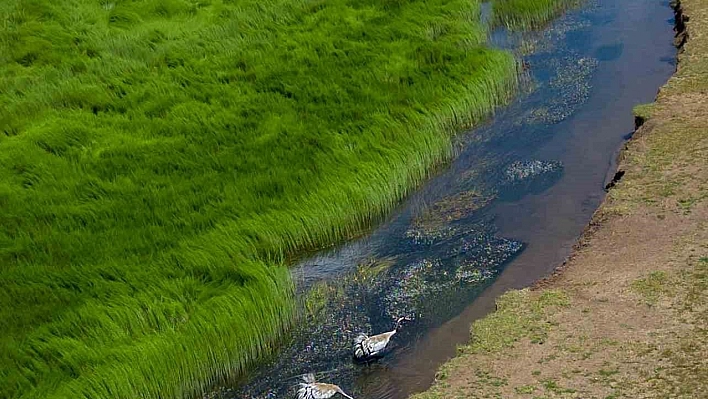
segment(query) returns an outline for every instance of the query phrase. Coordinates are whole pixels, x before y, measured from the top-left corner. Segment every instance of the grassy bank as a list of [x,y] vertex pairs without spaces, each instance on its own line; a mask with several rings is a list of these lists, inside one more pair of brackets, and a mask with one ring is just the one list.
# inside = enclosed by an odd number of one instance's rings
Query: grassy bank
[[687,41],[680,54],[677,72],[660,91],[654,104],[635,107],[637,120],[643,123],[623,152],[620,168],[625,174],[609,193],[568,263],[552,276],[531,289],[509,292],[497,300],[498,311],[472,325],[470,344],[460,349],[460,355],[441,368],[437,384],[430,390],[413,398],[420,399],[465,397],[470,398],[502,397],[507,398],[623,398],[652,397],[701,398],[707,396],[708,365],[705,354],[708,350],[708,207],[708,78],[708,3],[701,0],[682,0],[682,11],[691,18],[687,23]]
[[562,12],[575,4],[579,3],[579,0],[536,0],[532,1],[524,0],[492,0],[492,20],[494,24],[504,26],[512,30],[535,28],[539,28],[556,17]]
[[236,373],[270,346],[292,315],[291,285],[282,255],[301,248],[326,244],[355,232],[389,207],[424,177],[430,166],[449,155],[448,133],[475,122],[509,99],[516,85],[516,62],[510,54],[485,48],[485,29],[479,23],[479,3],[464,1],[286,1],[154,0],[149,1],[11,0],[0,5],[0,176],[0,398],[166,398],[192,395],[220,377]]

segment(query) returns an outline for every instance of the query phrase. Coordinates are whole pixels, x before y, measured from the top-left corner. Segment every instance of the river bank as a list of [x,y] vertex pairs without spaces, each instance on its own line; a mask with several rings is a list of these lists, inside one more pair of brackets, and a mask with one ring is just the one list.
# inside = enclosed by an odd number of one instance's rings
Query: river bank
[[533,398],[568,397],[596,398],[643,397],[706,397],[707,347],[708,233],[708,130],[706,126],[708,94],[708,4],[704,1],[684,0],[677,9],[677,44],[681,45],[676,74],[661,89],[654,104],[636,108],[638,119],[643,123],[622,152],[616,181],[568,260],[551,276],[528,289],[509,291],[497,300],[497,311],[472,324],[470,344],[459,348],[458,355],[441,368],[431,389],[413,397],[417,399],[505,397]]

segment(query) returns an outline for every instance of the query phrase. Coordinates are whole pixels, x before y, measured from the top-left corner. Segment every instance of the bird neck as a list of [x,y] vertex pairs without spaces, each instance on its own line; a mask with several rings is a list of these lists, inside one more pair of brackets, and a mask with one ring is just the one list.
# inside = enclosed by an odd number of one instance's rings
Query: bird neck
[[353,398],[344,392],[341,388],[337,388],[337,392],[346,397],[346,398],[353,399]]
[[404,317],[402,317],[397,320],[394,330],[393,331],[393,332],[397,332],[401,325],[401,323],[404,319]]

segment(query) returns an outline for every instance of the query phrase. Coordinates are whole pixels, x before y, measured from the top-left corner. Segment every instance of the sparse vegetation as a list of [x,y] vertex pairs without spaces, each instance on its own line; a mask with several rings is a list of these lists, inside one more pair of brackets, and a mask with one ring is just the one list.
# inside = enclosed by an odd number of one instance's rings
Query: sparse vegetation
[[525,386],[516,387],[515,390],[517,393],[522,394],[533,394],[536,389],[534,385],[523,385]]
[[647,304],[652,305],[656,303],[661,295],[668,292],[668,285],[669,283],[667,274],[663,271],[654,271],[648,275],[633,282],[631,286],[633,290],[643,297]]
[[[538,343],[543,342],[550,326],[545,320],[548,314],[554,312],[560,307],[569,306],[567,295],[561,291],[546,291],[540,296],[534,296],[530,291],[526,290],[512,291],[505,294],[497,300],[497,310],[489,316],[476,322],[472,328],[470,345],[468,351],[483,353],[500,351],[505,348],[513,347],[514,343],[523,338],[528,338],[533,342]],[[499,334],[502,330],[505,334]]]

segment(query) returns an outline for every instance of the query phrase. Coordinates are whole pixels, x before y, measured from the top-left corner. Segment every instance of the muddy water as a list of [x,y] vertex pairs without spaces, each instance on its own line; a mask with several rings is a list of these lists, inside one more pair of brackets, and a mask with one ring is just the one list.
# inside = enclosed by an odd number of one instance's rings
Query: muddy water
[[[650,0],[594,0],[560,18],[542,32],[515,34],[499,31],[492,33],[492,44],[516,51],[530,66],[522,95],[484,126],[457,137],[458,155],[450,165],[407,199],[387,220],[362,238],[319,253],[300,262],[293,270],[308,315],[273,359],[235,387],[224,387],[210,396],[228,398],[292,398],[299,374],[313,372],[321,381],[337,383],[357,398],[401,398],[428,388],[439,365],[454,354],[456,345],[468,341],[470,323],[493,309],[494,298],[509,289],[527,286],[545,275],[563,261],[604,196],[603,187],[618,149],[633,129],[632,106],[653,100],[659,86],[673,73],[672,12],[667,3]],[[350,344],[357,332],[376,333],[389,330],[398,316],[410,317],[392,343],[390,352],[384,359],[369,365],[355,365],[351,360]]]

